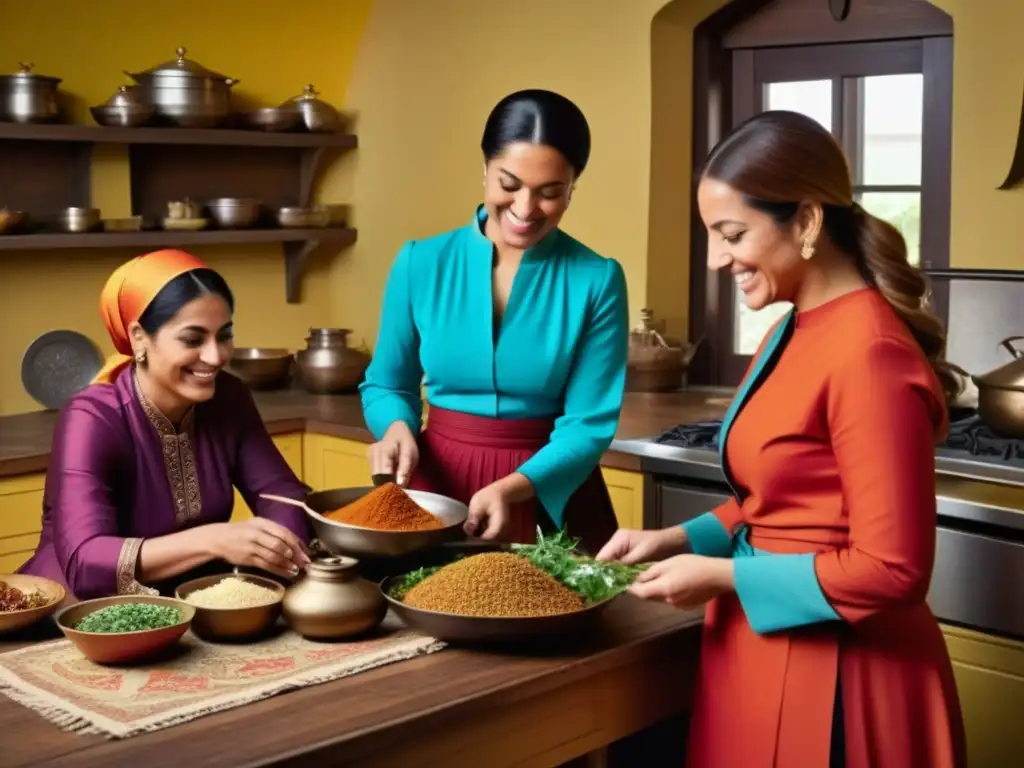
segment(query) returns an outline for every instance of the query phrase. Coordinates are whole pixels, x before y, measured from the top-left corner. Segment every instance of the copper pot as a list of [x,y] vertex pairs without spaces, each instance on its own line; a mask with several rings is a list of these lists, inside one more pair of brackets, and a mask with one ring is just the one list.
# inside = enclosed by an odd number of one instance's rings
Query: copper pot
[[1011,361],[996,369],[980,376],[972,376],[972,380],[978,388],[978,407],[979,415],[983,422],[997,434],[1007,437],[1024,439],[1024,352],[1014,344],[1024,341],[1024,336],[1012,336],[1000,342],[1000,346],[1006,349],[1012,357]]
[[656,328],[653,311],[645,308],[641,310],[641,323],[630,331],[626,383],[626,391],[647,392],[665,392],[679,389],[682,385],[683,376],[690,365],[704,337],[691,344],[676,345],[668,343]]
[[386,601],[376,585],[360,577],[357,559],[345,557],[327,557],[315,560],[306,567],[305,574],[286,591],[283,602],[283,613],[285,620],[292,629],[305,637],[317,640],[333,640],[363,634],[378,628],[387,613]]
[[300,382],[307,391],[316,394],[337,394],[354,391],[362,379],[370,360],[370,355],[348,346],[349,329],[317,328],[310,330],[306,348],[296,354]]

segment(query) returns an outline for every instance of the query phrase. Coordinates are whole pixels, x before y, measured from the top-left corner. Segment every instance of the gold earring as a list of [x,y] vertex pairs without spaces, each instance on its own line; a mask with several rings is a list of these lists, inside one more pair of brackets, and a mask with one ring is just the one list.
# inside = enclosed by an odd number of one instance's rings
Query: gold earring
[[137,363],[141,365],[145,363],[147,358],[146,350],[142,349],[136,354],[135,359]]
[[813,244],[810,241],[806,240],[803,243],[801,250],[801,255],[802,259],[809,260],[813,257],[815,253],[815,249]]

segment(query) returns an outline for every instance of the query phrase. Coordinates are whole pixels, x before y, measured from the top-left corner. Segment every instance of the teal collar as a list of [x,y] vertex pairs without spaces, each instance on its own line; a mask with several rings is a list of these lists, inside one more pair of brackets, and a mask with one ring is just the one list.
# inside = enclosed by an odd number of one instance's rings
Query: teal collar
[[[484,227],[488,218],[485,206],[481,203],[477,208],[473,220],[469,226],[471,240],[476,245],[482,246],[486,245],[489,255],[493,249],[493,244],[484,233]],[[525,251],[523,258],[524,262],[540,260],[546,257],[559,236],[560,230],[556,227],[538,243]]]

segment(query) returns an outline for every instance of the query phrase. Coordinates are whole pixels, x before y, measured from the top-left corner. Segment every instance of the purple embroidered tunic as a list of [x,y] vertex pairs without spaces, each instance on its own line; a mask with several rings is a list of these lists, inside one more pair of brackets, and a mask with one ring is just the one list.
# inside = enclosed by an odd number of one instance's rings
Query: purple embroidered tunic
[[136,382],[133,366],[128,368],[110,385],[89,385],[63,408],[55,429],[45,488],[41,539],[36,552],[20,571],[60,581],[78,599],[156,590],[136,582],[137,559],[144,539],[162,536],[205,524],[230,521],[236,487],[254,513],[286,526],[306,542],[309,538],[302,510],[260,498],[261,492],[301,499],[309,489],[297,478],[271,440],[248,389],[236,377],[220,372],[214,397],[190,410],[178,430],[144,397]]

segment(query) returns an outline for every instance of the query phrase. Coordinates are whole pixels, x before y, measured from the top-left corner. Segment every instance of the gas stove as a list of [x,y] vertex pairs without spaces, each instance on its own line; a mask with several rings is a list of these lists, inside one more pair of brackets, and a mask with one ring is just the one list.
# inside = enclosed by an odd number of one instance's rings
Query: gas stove
[[[974,411],[955,411],[947,438],[936,450],[936,470],[940,473],[985,481],[1024,486],[1024,440],[998,436],[982,423]],[[713,420],[677,425],[649,441],[667,447],[718,452],[718,436],[722,421]]]

